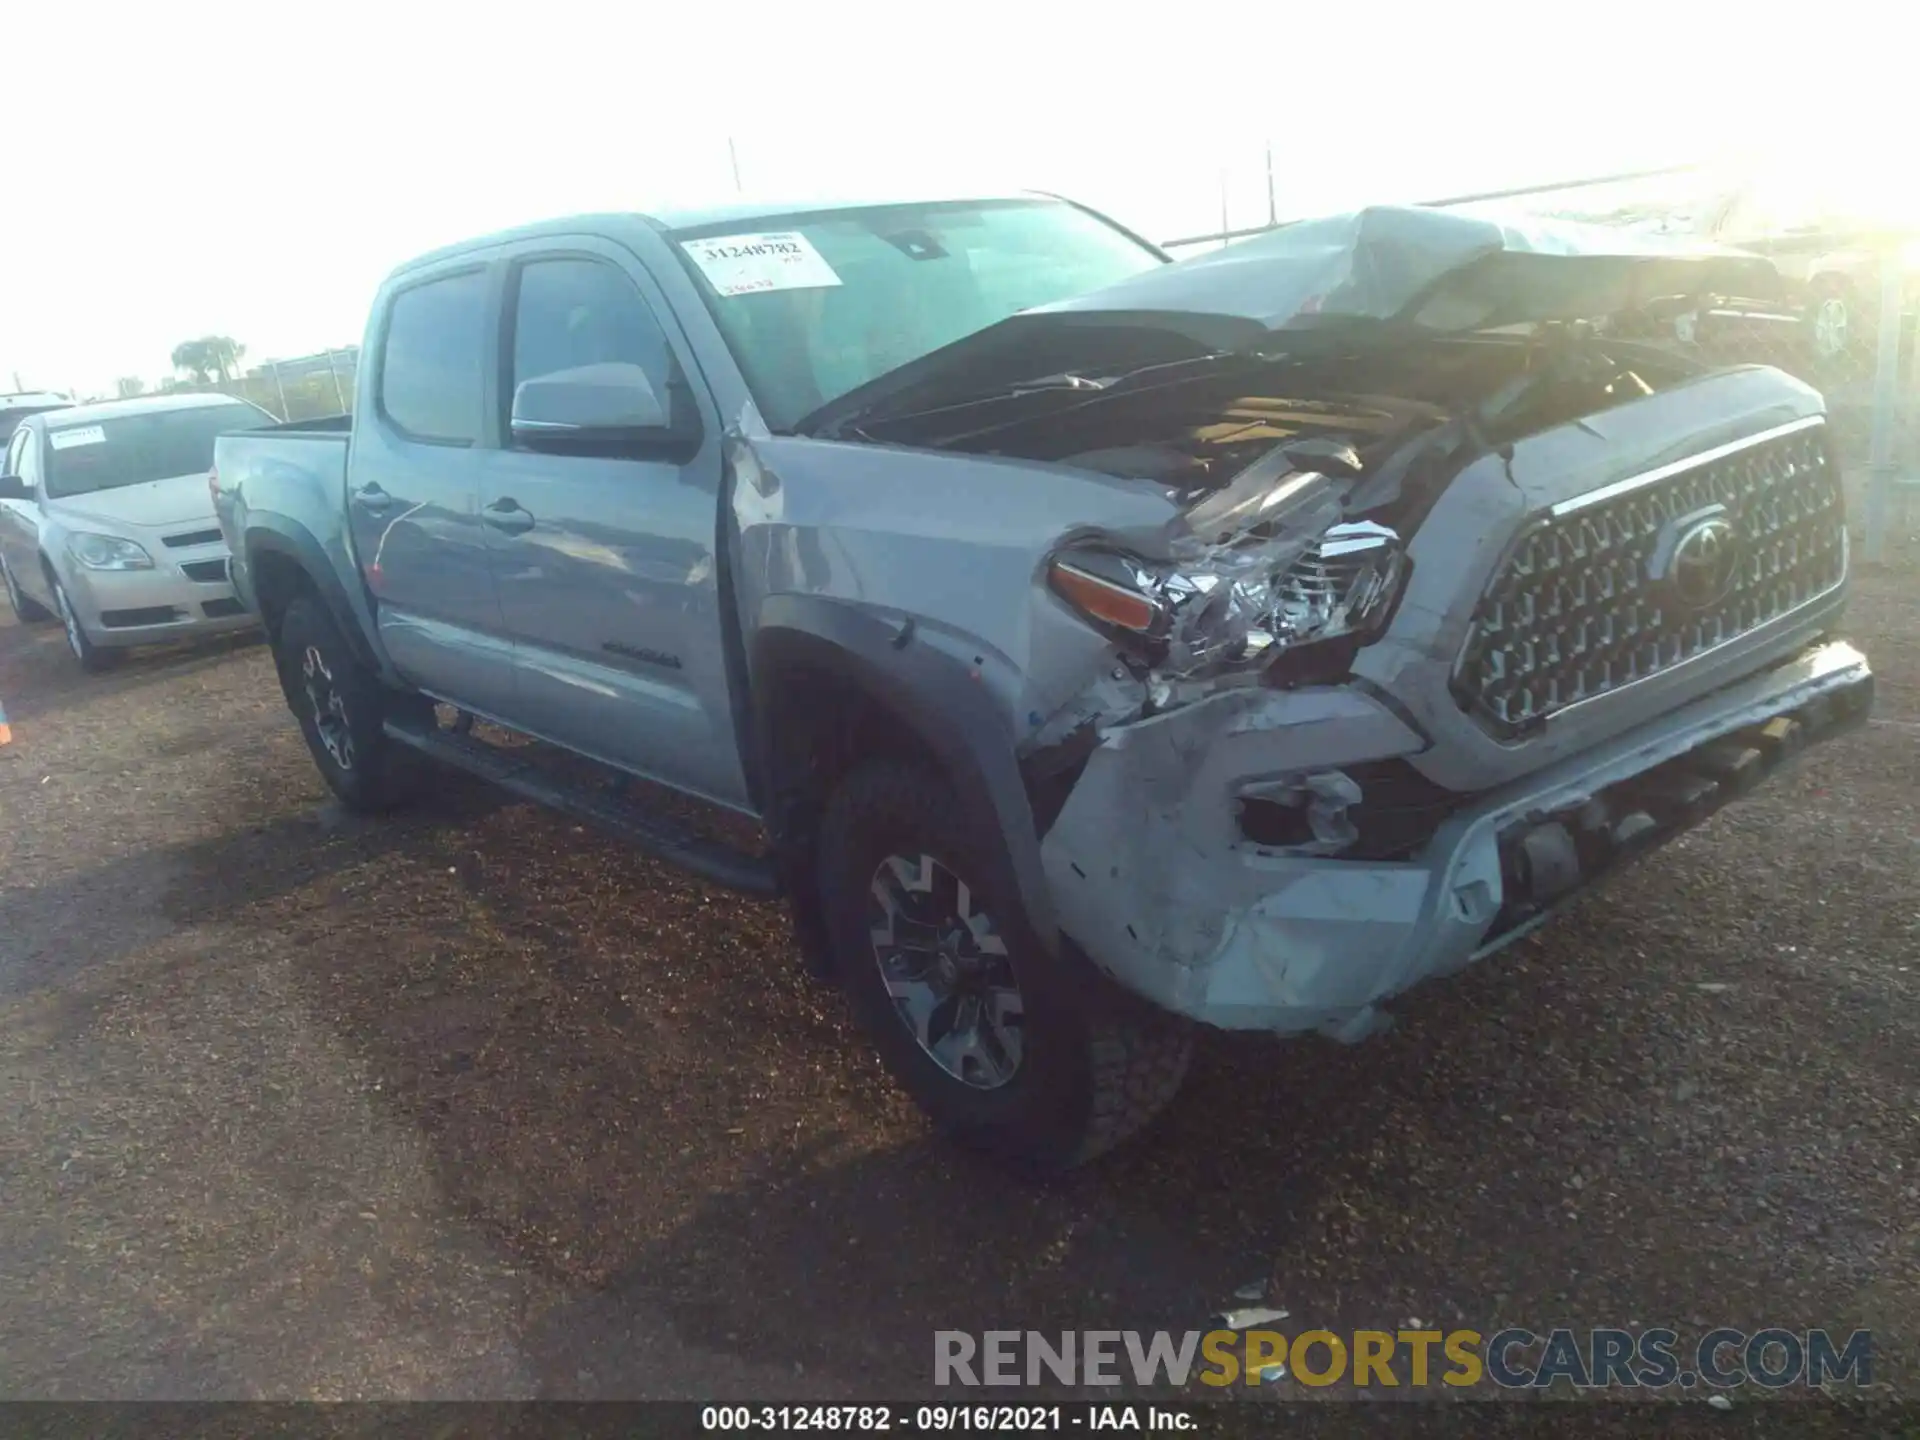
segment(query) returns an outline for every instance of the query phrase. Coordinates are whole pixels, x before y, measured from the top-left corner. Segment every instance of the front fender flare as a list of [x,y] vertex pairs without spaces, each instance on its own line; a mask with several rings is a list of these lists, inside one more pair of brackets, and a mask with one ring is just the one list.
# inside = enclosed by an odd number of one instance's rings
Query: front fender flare
[[1059,947],[1058,927],[1044,872],[1033,813],[1017,762],[1010,722],[972,666],[914,635],[910,622],[818,596],[771,596],[764,604],[748,648],[757,739],[765,772],[775,780],[778,675],[784,668],[804,668],[855,688],[913,731],[945,769],[966,823],[1000,839],[1003,890],[1018,897],[1031,935],[1051,952]]

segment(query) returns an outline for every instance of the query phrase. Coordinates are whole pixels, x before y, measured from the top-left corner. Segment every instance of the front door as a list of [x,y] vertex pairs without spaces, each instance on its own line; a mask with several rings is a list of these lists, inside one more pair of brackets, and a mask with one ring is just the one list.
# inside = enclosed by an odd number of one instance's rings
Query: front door
[[497,718],[510,706],[513,690],[512,646],[506,637],[477,495],[482,455],[491,420],[488,387],[491,371],[494,273],[472,266],[427,276],[390,296],[376,350],[373,412],[356,416],[348,461],[347,504],[357,557],[376,605],[379,634],[392,662],[411,682],[437,697]]
[[[503,416],[504,448],[486,454],[480,508],[495,541],[495,576],[519,674],[512,718],[522,729],[726,805],[745,806],[746,796],[729,703],[715,554],[721,460],[719,434],[709,407],[702,401],[704,438],[689,462],[542,453],[515,448]],[[652,288],[634,258],[615,245],[586,238],[519,254],[508,279],[505,306],[510,329],[502,404],[528,379],[586,365],[620,362],[643,367],[661,397],[681,391],[688,370],[642,287]]]
[[0,554],[23,594],[44,604],[50,599],[38,559],[38,493],[39,467],[35,436],[31,427],[23,424],[16,429],[7,446],[4,461],[0,461],[0,471],[26,481],[35,493],[23,500],[0,500]]

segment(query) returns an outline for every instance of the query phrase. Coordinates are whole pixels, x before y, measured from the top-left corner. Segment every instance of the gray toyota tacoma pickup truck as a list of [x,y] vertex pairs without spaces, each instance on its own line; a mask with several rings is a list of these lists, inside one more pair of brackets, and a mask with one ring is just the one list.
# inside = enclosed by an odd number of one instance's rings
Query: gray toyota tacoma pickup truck
[[[1387,207],[1298,224],[1179,264],[1091,210],[1048,196],[565,219],[473,241],[406,263],[385,282],[367,326],[353,419],[221,437],[211,480],[239,591],[272,635],[282,686],[326,781],[348,806],[381,809],[417,792],[428,756],[599,823],[722,884],[788,901],[803,963],[842,987],[892,1073],[945,1130],[1018,1166],[1056,1170],[1100,1153],[1144,1125],[1176,1092],[1196,1026],[1360,1040],[1397,996],[1511,943],[1612,867],[1657,846],[1870,708],[1869,665],[1838,636],[1849,564],[1840,479],[1818,393],[1770,367],[1713,369],[1617,339],[1621,319],[1663,296],[1761,292],[1763,260],[1609,233]],[[692,817],[718,809],[751,843]]]

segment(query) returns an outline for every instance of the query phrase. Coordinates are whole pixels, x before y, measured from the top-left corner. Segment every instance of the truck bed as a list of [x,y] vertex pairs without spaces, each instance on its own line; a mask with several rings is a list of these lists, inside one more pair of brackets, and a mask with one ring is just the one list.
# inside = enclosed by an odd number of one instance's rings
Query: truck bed
[[266,434],[296,435],[305,433],[326,434],[344,434],[350,432],[353,418],[350,412],[334,415],[282,422],[247,432],[255,435]]
[[[219,436],[215,443],[213,494],[216,518],[231,552],[230,572],[237,594],[249,609],[259,614],[259,599],[242,530],[247,526],[288,536],[338,535],[344,510],[351,417],[342,415],[277,425]],[[236,524],[236,505],[247,511],[246,525]]]

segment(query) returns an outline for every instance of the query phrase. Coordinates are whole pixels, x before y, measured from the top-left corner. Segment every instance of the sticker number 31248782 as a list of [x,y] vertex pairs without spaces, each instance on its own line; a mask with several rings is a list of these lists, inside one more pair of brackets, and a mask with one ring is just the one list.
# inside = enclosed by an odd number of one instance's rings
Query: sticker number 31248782
[[794,231],[724,236],[683,242],[681,246],[720,296],[727,297],[763,291],[833,287],[842,281],[805,235]]

